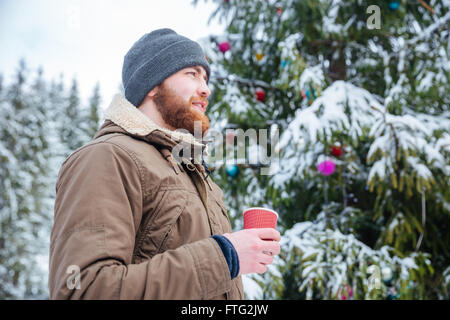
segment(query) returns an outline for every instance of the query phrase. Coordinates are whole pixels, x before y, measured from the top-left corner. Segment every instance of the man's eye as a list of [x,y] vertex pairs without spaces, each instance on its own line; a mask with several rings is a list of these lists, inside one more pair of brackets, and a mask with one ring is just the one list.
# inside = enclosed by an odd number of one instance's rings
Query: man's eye
[[192,75],[196,76],[196,72],[192,71],[193,72],[188,72],[188,74],[192,74]]

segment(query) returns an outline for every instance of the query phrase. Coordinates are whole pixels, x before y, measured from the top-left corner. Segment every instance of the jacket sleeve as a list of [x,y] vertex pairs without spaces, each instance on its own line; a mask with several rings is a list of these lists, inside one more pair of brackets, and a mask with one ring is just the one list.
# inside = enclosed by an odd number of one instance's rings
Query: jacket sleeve
[[109,142],[103,142],[87,146],[77,151],[66,160],[61,168],[56,186],[55,213],[51,235],[49,277],[50,299],[209,299],[231,290],[231,276],[223,253],[216,241],[212,237],[184,245],[174,250],[168,250],[138,264],[131,264],[133,254],[136,232],[142,217],[142,206],[143,200],[141,167],[137,159],[120,146]]

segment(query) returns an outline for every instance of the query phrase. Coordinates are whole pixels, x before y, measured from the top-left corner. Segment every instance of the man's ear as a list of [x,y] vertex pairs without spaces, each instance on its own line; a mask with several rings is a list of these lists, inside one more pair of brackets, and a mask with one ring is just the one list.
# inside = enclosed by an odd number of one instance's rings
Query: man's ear
[[148,103],[148,102],[153,100],[156,95],[158,91],[158,86],[157,86],[152,89],[152,90],[147,93],[140,105],[139,107],[138,105],[138,109],[140,108],[144,105]]
[[155,87],[150,91],[147,93],[147,97],[151,98],[152,100],[157,93],[159,88],[159,86],[157,86]]

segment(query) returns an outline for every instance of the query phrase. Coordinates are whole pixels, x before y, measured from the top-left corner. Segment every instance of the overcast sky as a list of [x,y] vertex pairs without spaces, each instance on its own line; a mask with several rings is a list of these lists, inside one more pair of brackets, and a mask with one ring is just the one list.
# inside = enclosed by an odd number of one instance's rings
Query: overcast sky
[[200,0],[195,8],[189,0],[29,0],[0,0],[0,70],[6,82],[10,81],[21,57],[25,58],[27,65],[34,71],[39,66],[43,66],[45,79],[56,79],[62,71],[67,86],[73,77],[77,78],[83,102],[89,97],[96,82],[100,83],[103,109],[107,106],[116,92],[121,80],[121,70],[124,56],[133,43],[146,33],[158,28],[167,27],[194,40],[213,34],[221,34],[224,28],[215,18],[208,26],[208,20],[216,5],[209,1]]

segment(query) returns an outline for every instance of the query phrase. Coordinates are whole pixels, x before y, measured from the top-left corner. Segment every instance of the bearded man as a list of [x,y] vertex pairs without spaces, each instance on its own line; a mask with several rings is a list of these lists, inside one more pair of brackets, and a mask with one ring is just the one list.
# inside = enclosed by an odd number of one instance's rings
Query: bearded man
[[273,262],[273,254],[278,254],[280,235],[275,229],[251,229],[232,232],[227,210],[221,190],[211,179],[197,157],[186,151],[175,158],[173,152],[177,146],[184,145],[182,150],[205,149],[202,139],[210,125],[206,112],[208,105],[210,67],[199,44],[168,29],[159,29],[144,35],[133,45],[124,58],[122,76],[124,95],[116,95],[105,113],[105,120],[91,142],[73,152],[63,163],[57,180],[54,222],[51,235],[49,285],[51,299],[244,299],[241,274],[266,272],[266,265]]

